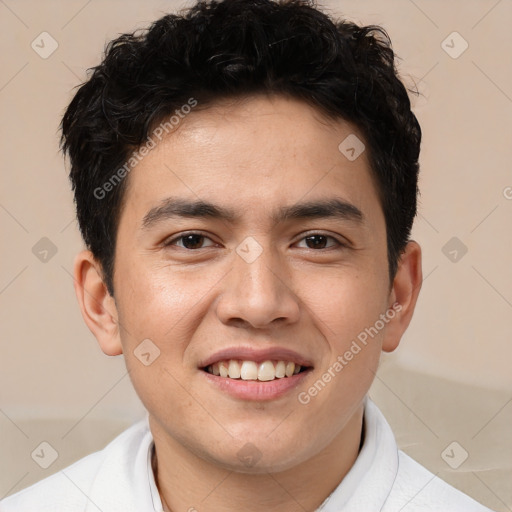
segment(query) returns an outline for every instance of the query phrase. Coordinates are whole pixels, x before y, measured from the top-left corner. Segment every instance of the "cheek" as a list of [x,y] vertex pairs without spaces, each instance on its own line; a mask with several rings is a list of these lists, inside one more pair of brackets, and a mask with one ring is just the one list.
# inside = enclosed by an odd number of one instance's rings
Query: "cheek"
[[329,281],[329,288],[322,293],[316,288],[310,304],[315,317],[316,327],[322,332],[323,356],[316,381],[308,384],[308,388],[303,390],[305,400],[315,400],[317,411],[329,410],[342,423],[347,412],[365,395],[373,380],[379,363],[385,327],[381,329],[380,315],[385,313],[387,305],[387,282],[380,283],[376,276],[368,272],[364,275],[356,273],[347,273]]
[[182,338],[177,334],[193,321],[197,309],[201,307],[201,298],[210,285],[207,276],[202,271],[184,273],[170,266],[146,266],[134,264],[125,266],[125,283],[118,286],[122,305],[121,313],[130,338],[151,338],[164,348],[169,346],[169,339],[174,340],[173,346]]
[[385,313],[387,304],[387,287],[378,284],[368,273],[365,279],[357,275],[345,275],[337,280],[331,280],[328,293],[315,292],[310,303],[317,328],[323,334],[322,349],[318,351],[324,354],[314,380],[310,380],[307,385],[299,390],[299,401],[306,409],[315,410],[314,421],[326,425],[332,425],[333,431],[329,434],[336,435],[336,425],[344,425],[350,415],[366,394],[374,378],[379,364],[384,328],[374,328],[378,321],[377,327],[381,327],[380,315]]
[[308,286],[304,286],[304,296],[309,308],[317,319],[317,324],[331,344],[331,349],[340,351],[363,331],[375,324],[381,314],[385,312],[388,298],[387,287],[387,281],[383,280],[380,275],[369,268],[365,271],[347,271],[331,272],[328,277],[314,280],[314,287],[310,279]]
[[190,374],[186,352],[189,342],[203,314],[201,297],[205,296],[205,286],[213,286],[199,271],[188,277],[169,266],[142,266],[135,263],[118,267],[124,271],[123,283],[118,283],[116,292],[119,296],[119,319],[121,326],[121,338],[126,365],[134,388],[146,408],[156,417],[170,423],[173,415],[185,414],[194,404],[190,394],[185,390]]
[[323,330],[329,345],[329,359],[324,364],[320,378],[329,387],[329,391],[321,399],[330,402],[334,414],[342,415],[355,403],[365,395],[373,380],[379,363],[385,326],[379,318],[386,312],[388,295],[387,281],[380,279],[380,273],[369,270],[364,273],[356,273],[340,279],[336,290],[330,289],[326,322],[330,328]]

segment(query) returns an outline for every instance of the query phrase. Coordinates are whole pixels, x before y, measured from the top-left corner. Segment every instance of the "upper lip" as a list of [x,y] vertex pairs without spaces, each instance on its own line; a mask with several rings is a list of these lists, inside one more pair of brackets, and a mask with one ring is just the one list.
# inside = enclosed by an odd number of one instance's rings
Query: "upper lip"
[[199,363],[199,368],[205,368],[212,364],[222,361],[231,360],[229,359],[253,361],[259,363],[269,360],[293,362],[304,367],[312,367],[312,361],[294,351],[283,347],[271,347],[264,349],[256,349],[253,347],[246,347],[240,346],[238,347],[231,347],[220,350],[216,352]]

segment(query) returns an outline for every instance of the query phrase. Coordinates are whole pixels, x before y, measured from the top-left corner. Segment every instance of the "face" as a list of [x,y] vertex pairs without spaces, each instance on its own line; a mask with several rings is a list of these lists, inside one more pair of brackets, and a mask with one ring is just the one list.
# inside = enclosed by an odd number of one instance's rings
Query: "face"
[[[314,109],[301,102],[279,97],[253,97],[237,102],[225,102],[191,113],[131,171],[118,230],[114,275],[116,334],[97,337],[107,353],[123,352],[134,387],[148,411],[155,439],[173,444],[215,464],[238,471],[286,470],[322,452],[346,430],[372,382],[382,349],[393,350],[409,320],[392,307],[403,289],[389,282],[385,222],[365,150],[356,160],[348,159],[337,147],[351,134],[363,138],[347,121],[327,121]],[[261,458],[255,467],[248,467],[245,455]]]

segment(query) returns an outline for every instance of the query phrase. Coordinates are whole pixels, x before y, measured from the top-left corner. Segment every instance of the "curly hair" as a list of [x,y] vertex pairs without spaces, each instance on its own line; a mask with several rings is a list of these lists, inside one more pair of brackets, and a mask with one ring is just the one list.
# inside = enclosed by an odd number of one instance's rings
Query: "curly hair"
[[104,198],[98,198],[94,190],[103,185],[126,161],[132,151],[142,145],[156,124],[193,97],[202,105],[210,105],[219,99],[267,92],[299,99],[313,106],[330,119],[343,119],[354,124],[363,135],[385,219],[390,280],[394,279],[400,256],[408,242],[416,211],[421,129],[411,108],[407,89],[399,78],[389,37],[383,28],[375,25],[360,26],[345,20],[334,20],[316,7],[315,0],[199,0],[195,5],[176,14],[168,14],[157,20],[147,29],[124,34],[107,44],[102,62],[91,70],[88,79],[79,86],[61,121],[61,148],[70,159],[70,175],[80,230],[86,246],[101,264],[105,285],[112,296],[116,236],[126,185],[126,178]]

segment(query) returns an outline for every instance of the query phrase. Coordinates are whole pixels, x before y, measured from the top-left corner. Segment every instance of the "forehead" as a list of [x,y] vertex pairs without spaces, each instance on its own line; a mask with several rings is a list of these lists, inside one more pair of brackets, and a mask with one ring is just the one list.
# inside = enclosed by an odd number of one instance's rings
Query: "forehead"
[[364,147],[363,138],[355,127],[343,120],[328,120],[317,110],[301,101],[280,97],[256,96],[242,99],[221,101],[211,106],[199,106],[181,119],[173,131],[164,137],[129,173],[122,216],[143,228],[149,212],[171,196],[192,200],[204,200],[230,209],[241,220],[246,215],[270,222],[276,221],[276,212],[285,205],[314,200],[315,198],[336,196],[364,211],[371,217],[382,214],[366,151],[354,159],[349,158],[353,153],[346,153],[346,140],[359,152]]

